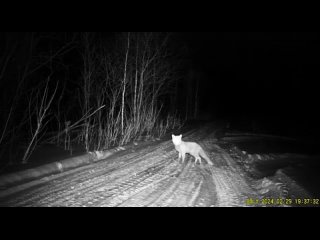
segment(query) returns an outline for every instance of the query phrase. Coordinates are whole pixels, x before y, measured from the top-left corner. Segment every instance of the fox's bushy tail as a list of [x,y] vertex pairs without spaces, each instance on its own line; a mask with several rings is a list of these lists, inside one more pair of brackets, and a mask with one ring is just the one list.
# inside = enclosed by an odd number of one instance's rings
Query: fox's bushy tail
[[213,163],[212,162],[203,149],[201,149],[200,152],[200,156],[204,158],[206,160],[209,165],[213,165]]

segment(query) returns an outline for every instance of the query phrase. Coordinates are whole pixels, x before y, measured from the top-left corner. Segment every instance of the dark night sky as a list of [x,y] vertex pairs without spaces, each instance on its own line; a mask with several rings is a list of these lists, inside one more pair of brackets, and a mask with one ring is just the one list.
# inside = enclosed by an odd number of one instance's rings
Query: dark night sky
[[[319,91],[318,87],[320,59],[320,34],[316,32],[183,32],[175,35],[178,46],[186,45],[188,55],[187,60],[192,63],[184,70],[187,72],[193,70],[200,80],[200,113],[209,113],[218,117],[227,117],[236,118],[243,117],[266,119],[274,118],[272,121],[283,122],[282,126],[290,123],[294,126],[307,124],[315,126],[320,119],[317,115],[319,98]],[[70,62],[72,80],[77,82],[80,73],[82,61],[78,52],[74,50],[64,57]],[[113,39],[114,33],[98,33],[95,37],[105,40]],[[72,72],[76,72],[73,77]]]
[[186,33],[186,38],[189,43],[194,66],[198,71],[206,73],[207,79],[202,81],[202,107],[206,109],[216,106],[223,113],[237,114],[241,112],[256,115],[280,115],[296,113],[303,113],[313,111],[317,97],[317,88],[318,70],[320,62],[319,57],[320,50],[319,33],[291,32],[277,32],[273,33],[267,32],[222,32],[218,33]]

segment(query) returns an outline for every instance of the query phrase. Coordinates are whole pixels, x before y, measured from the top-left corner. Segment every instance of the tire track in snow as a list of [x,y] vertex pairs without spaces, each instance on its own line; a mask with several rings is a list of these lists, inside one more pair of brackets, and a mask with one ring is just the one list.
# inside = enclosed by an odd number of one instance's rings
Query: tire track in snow
[[204,160],[201,165],[194,165],[194,157],[187,156],[186,162],[182,164],[178,162],[178,154],[170,140],[151,146],[142,147],[136,152],[124,152],[104,161],[80,168],[76,171],[62,173],[61,177],[47,183],[34,187],[3,202],[0,201],[0,205],[13,206],[153,206],[245,206],[245,200],[250,197],[257,197],[256,193],[244,179],[242,170],[230,156],[230,155],[217,145],[212,133],[208,127],[204,127],[196,131],[191,131],[182,135],[191,141],[198,141],[204,148],[213,162],[213,166],[208,165]]
[[[70,176],[67,176],[60,179],[36,188],[32,189],[26,193],[1,205],[16,206],[49,206],[53,205],[56,206],[63,202],[67,202],[71,199],[75,201],[74,199],[80,199],[85,193],[104,185],[108,185],[107,181],[117,181],[122,182],[133,175],[136,176],[138,171],[143,171],[140,169],[145,169],[154,163],[150,162],[150,156],[154,155],[155,150],[162,151],[168,147],[169,143],[165,143],[156,146],[151,149],[149,148],[138,153],[132,153],[128,155],[125,155],[127,162],[121,165],[122,159],[121,159],[114,165],[108,167],[108,161],[95,164],[89,169],[85,171],[80,171]],[[158,161],[162,159],[152,159]]]

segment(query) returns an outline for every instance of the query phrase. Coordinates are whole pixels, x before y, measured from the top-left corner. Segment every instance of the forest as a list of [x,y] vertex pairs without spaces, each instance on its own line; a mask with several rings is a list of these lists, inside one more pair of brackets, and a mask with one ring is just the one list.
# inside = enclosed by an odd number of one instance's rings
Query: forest
[[184,44],[178,43],[179,34],[154,32],[140,33],[90,33],[18,32],[1,33],[0,57],[0,109],[1,113],[0,124],[0,165],[27,163],[32,152],[43,143],[57,144],[72,152],[73,143],[79,144],[87,151],[107,149],[112,146],[120,146],[141,136],[149,136],[160,137],[169,130],[181,127],[187,118],[195,117],[197,113],[197,84],[190,71],[185,71],[191,63],[188,59],[188,50]]

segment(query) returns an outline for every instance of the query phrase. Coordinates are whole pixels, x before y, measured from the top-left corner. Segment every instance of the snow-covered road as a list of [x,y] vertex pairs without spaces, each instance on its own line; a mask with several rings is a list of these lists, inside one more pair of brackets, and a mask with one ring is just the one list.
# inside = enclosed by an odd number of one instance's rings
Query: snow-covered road
[[[38,207],[61,206],[91,206],[95,207],[102,206],[108,207],[119,206],[123,207],[134,206],[148,206],[152,207],[161,206],[183,207],[190,206],[261,206],[261,200],[269,190],[261,191],[261,186],[252,180],[243,169],[245,169],[234,156],[218,144],[215,138],[213,129],[206,127],[182,134],[185,141],[196,141],[205,149],[213,163],[212,167],[204,161],[195,165],[192,157],[188,155],[184,163],[178,162],[178,154],[170,140],[153,142],[142,147],[141,146],[120,152],[102,161],[49,177],[31,187],[0,199],[0,206],[34,206]],[[277,196],[284,197],[280,192]],[[259,201],[254,203],[248,200]]]

